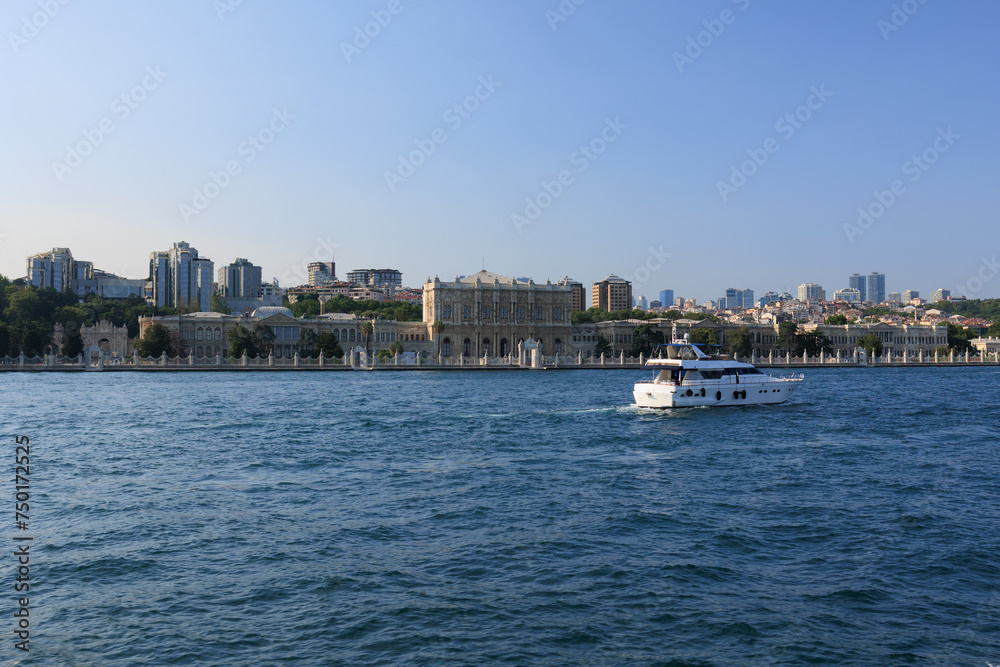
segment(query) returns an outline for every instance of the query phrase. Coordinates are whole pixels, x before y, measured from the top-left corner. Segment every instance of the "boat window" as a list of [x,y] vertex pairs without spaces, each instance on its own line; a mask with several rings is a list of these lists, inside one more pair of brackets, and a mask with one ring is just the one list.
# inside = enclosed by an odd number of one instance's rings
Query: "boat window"
[[699,372],[701,372],[702,377],[706,379],[713,380],[720,379],[723,374],[723,370],[709,370],[703,369]]

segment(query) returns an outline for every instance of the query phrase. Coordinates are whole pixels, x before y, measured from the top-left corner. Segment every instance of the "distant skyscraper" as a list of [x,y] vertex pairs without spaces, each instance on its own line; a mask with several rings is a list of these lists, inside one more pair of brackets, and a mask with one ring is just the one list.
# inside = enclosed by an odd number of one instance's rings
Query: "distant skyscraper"
[[931,302],[936,303],[942,301],[946,301],[951,295],[951,291],[943,288],[934,291],[931,298]]
[[[51,288],[61,292],[71,289],[73,280],[78,278],[77,274],[77,268],[79,264],[79,271],[85,273],[87,265],[92,269],[92,265],[88,262],[75,262],[69,248],[53,248],[50,252],[38,254],[27,258],[27,281],[29,285],[40,288]],[[93,276],[78,276],[81,278]]]
[[753,290],[745,289],[728,288],[725,297],[719,300],[719,309],[731,309],[736,308],[747,309],[755,307]]
[[373,287],[402,287],[402,275],[400,271],[393,269],[355,269],[347,273],[347,281],[355,284],[372,286]]
[[849,277],[849,288],[859,290],[861,302],[864,302],[868,300],[867,295],[867,278],[856,273]]
[[902,300],[904,304],[914,299],[920,298],[919,291],[917,290],[907,290],[902,292]]
[[663,307],[670,307],[674,302],[674,291],[669,289],[665,290],[661,290],[659,294],[659,299]]
[[150,253],[150,275],[152,280],[151,291],[156,306],[194,306],[203,311],[210,311],[214,279],[214,264],[210,259],[198,257],[198,251],[185,242],[178,242],[168,251]]
[[644,311],[648,309],[648,305],[645,296],[640,295],[637,301],[637,306],[640,310],[644,310]]
[[825,300],[825,291],[819,284],[813,283],[806,283],[798,286],[798,297],[799,301],[821,301]]
[[876,303],[881,303],[886,300],[885,279],[885,275],[875,272],[873,272],[867,276],[867,288],[866,292],[867,300]]
[[219,294],[223,297],[241,299],[255,299],[261,295],[261,268],[242,258],[237,258],[233,263],[218,270],[217,282]]
[[902,303],[902,296],[901,292],[890,292],[887,296],[887,302],[894,303]]

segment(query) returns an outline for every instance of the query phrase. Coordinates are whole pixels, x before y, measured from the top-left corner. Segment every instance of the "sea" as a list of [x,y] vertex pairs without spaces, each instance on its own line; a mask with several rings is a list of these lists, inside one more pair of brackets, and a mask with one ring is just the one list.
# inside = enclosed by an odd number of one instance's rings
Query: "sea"
[[[649,411],[633,406],[631,385],[647,371],[607,370],[488,372],[230,372],[0,373],[5,475],[0,501],[6,515],[0,552],[0,664],[69,666],[200,665],[631,665],[658,666],[805,665],[1000,665],[1000,368],[858,368],[805,370],[806,382],[785,405]],[[28,505],[22,528],[15,523],[16,438],[29,438]],[[19,548],[29,544],[30,591],[16,593]],[[28,608],[28,645],[17,633]]]

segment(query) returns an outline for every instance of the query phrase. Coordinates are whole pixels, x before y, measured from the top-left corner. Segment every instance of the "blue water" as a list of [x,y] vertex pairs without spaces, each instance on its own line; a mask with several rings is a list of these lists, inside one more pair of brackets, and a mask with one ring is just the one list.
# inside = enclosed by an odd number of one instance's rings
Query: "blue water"
[[[13,472],[13,435],[31,436],[32,632],[28,659],[13,649],[11,613],[0,614],[0,660],[41,665],[973,665],[1000,664],[1000,369],[814,369],[791,401],[782,405],[648,413],[629,406],[637,371],[346,373],[1,374],[0,388],[9,480]],[[4,608],[13,611],[13,560],[0,555]],[[12,511],[13,490],[8,480],[0,500]]]

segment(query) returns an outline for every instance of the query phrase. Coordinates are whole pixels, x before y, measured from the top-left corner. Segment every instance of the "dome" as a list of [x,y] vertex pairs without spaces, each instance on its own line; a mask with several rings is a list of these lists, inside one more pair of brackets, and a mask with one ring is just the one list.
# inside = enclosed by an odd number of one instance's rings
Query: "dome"
[[282,314],[294,319],[294,314],[289,308],[273,306],[263,306],[257,308],[251,313],[251,317],[257,319],[264,319],[278,314]]

